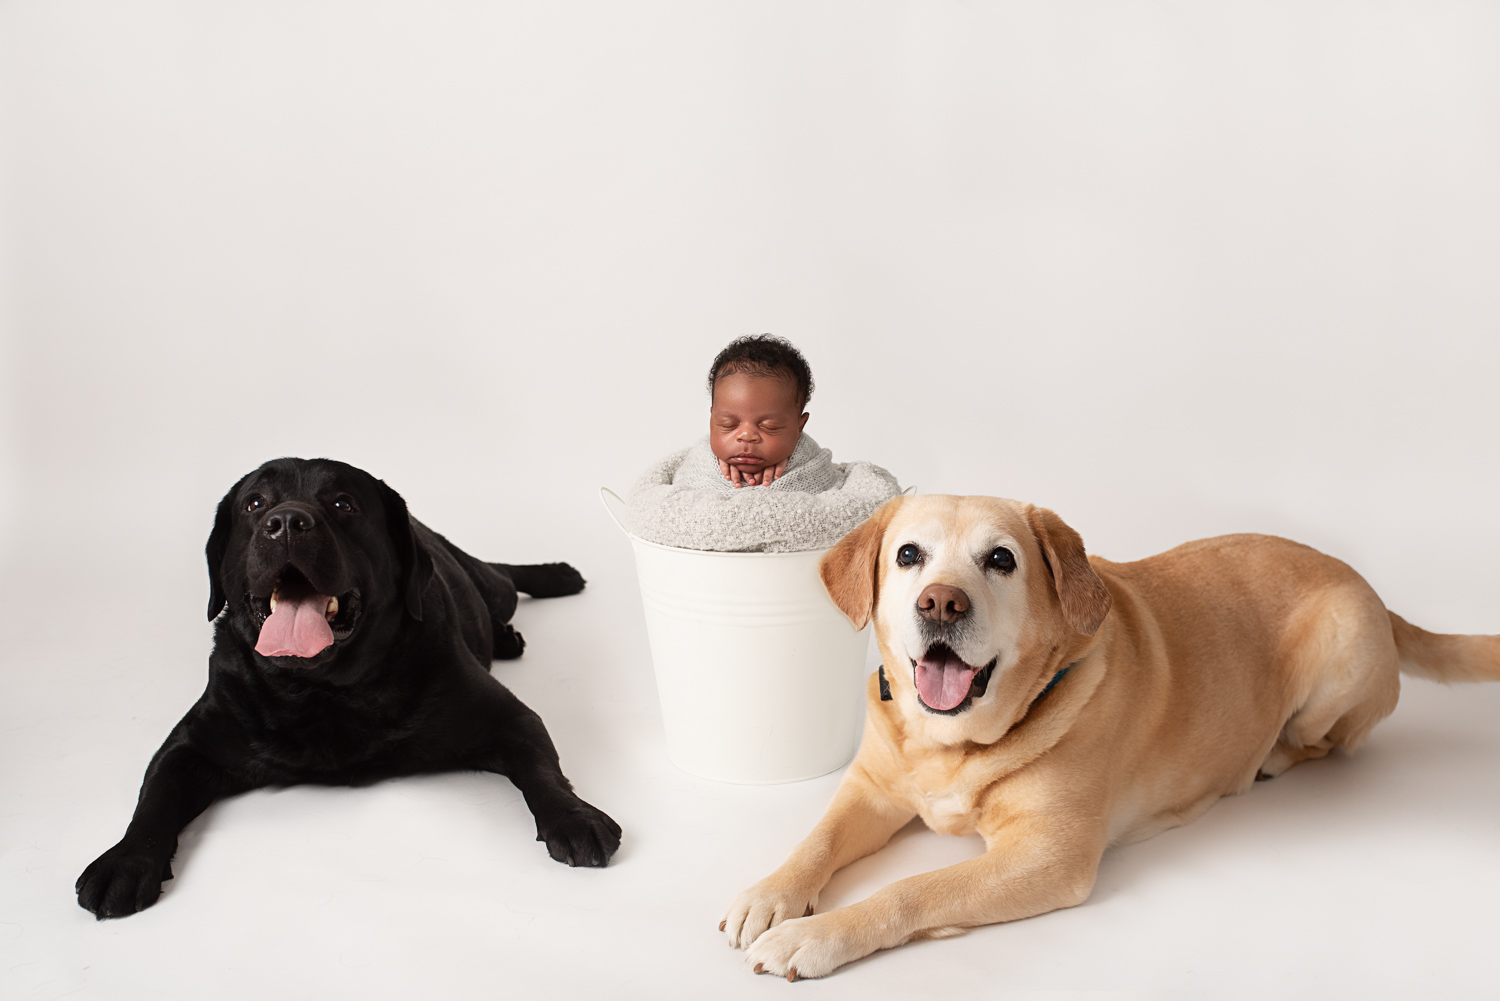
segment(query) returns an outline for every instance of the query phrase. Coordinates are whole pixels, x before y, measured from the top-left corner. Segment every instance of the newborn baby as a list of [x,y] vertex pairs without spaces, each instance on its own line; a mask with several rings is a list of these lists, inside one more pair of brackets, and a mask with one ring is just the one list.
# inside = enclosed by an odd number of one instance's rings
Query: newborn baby
[[[708,442],[725,480],[735,486],[769,486],[782,476],[803,440],[801,433],[810,415],[802,410],[810,393],[811,372],[798,373],[784,369],[767,373],[741,367],[719,373],[710,375],[711,410]],[[799,464],[806,465],[806,454]]]
[[766,334],[739,338],[719,353],[710,369],[708,384],[711,398],[709,433],[702,441],[654,466],[633,488],[630,500],[632,532],[643,539],[677,547],[732,552],[779,552],[826,548],[901,490],[893,476],[872,463],[833,463],[831,453],[802,432],[809,416],[804,409],[814,387],[810,368],[800,352],[786,340]]
[[710,408],[708,436],[691,449],[673,475],[672,483],[699,489],[729,490],[759,486],[819,493],[839,483],[829,452],[801,432],[810,416],[803,410],[814,388],[810,368],[800,352],[787,341],[767,335],[738,338],[717,355],[709,372]]

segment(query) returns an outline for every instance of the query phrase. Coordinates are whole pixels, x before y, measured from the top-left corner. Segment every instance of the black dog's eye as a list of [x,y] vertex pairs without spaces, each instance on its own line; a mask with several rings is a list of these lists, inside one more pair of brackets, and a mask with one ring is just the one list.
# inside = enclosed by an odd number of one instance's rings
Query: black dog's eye
[[916,545],[908,543],[900,547],[896,556],[896,562],[898,566],[906,567],[919,563],[921,555],[919,549]]
[[333,507],[340,512],[349,513],[353,513],[356,509],[352,499],[347,495],[341,495],[333,501]]
[[1013,571],[1016,566],[1016,561],[1011,551],[1004,547],[997,547],[989,555],[986,562],[986,567],[1007,574]]
[[245,503],[245,511],[248,513],[253,513],[263,508],[265,504],[264,500],[260,495],[256,494],[250,496]]

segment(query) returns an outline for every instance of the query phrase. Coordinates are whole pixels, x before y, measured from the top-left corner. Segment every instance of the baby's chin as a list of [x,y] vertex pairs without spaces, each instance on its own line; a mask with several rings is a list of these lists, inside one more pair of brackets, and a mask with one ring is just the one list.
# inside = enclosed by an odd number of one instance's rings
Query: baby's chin
[[775,456],[755,455],[752,459],[746,460],[740,459],[741,453],[732,449],[722,452],[714,448],[714,454],[719,460],[727,463],[731,468],[738,469],[741,473],[749,475],[758,475],[763,471],[784,462],[790,455],[790,449],[783,455]]

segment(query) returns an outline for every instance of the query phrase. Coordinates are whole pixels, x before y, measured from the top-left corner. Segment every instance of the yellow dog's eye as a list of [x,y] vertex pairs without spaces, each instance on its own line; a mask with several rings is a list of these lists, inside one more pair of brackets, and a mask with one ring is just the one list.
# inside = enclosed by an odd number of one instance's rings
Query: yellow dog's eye
[[988,569],[993,569],[1007,574],[1015,570],[1016,562],[1012,552],[1004,547],[997,547],[989,555],[986,565]]
[[920,551],[916,545],[908,543],[901,546],[897,553],[896,560],[898,566],[907,567],[915,564],[920,561]]

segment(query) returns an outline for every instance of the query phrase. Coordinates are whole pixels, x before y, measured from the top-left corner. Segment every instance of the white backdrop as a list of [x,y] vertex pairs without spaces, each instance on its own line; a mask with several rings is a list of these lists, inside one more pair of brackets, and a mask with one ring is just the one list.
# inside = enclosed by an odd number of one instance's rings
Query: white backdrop
[[[277,454],[330,455],[367,467],[402,491],[417,515],[477,554],[513,562],[568,558],[592,580],[586,598],[521,610],[533,657],[547,657],[526,616],[567,633],[576,697],[544,712],[570,764],[568,717],[656,778],[657,720],[628,554],[595,498],[702,431],[707,362],[734,335],[770,330],[800,345],[819,380],[808,430],[839,457],[875,460],[924,492],[998,493],[1055,507],[1099,554],[1129,560],[1208,533],[1261,530],[1291,536],[1350,561],[1403,616],[1435,630],[1500,632],[1496,371],[1500,371],[1500,8],[1483,4],[480,3],[11,3],[0,5],[0,481],[6,753],[0,850],[54,852],[26,910],[4,917],[42,957],[106,994],[151,982],[83,974],[97,933],[85,914],[50,910],[81,866],[122,831],[145,758],[201,685],[207,638],[200,550],[216,499],[240,473]],[[733,806],[769,833],[747,856],[739,827],[706,856],[727,893],[764,873],[820,811],[830,785],[792,793],[750,792]],[[1463,704],[1474,781],[1500,765],[1492,693],[1432,690],[1432,726]],[[622,766],[585,793],[644,833],[670,823],[626,802],[645,779]],[[1019,926],[920,947],[921,964],[1004,949]],[[597,671],[621,679],[632,720],[601,724]],[[643,927],[632,958],[700,950]],[[1334,982],[1405,983],[1353,962],[1328,968]],[[647,886],[700,879],[627,857]],[[1192,987],[1148,977],[1038,987]],[[706,984],[750,988],[717,952]],[[878,990],[905,953],[859,966]],[[1371,811],[1398,794],[1367,777]],[[1428,906],[1479,908],[1456,888]],[[38,872],[36,858],[11,855],[7,873]],[[1153,916],[1203,904],[1189,890]],[[700,805],[740,794],[696,785]],[[154,918],[98,926],[118,937]],[[1115,899],[1112,921],[1144,920]],[[212,812],[205,846],[229,822]]]

